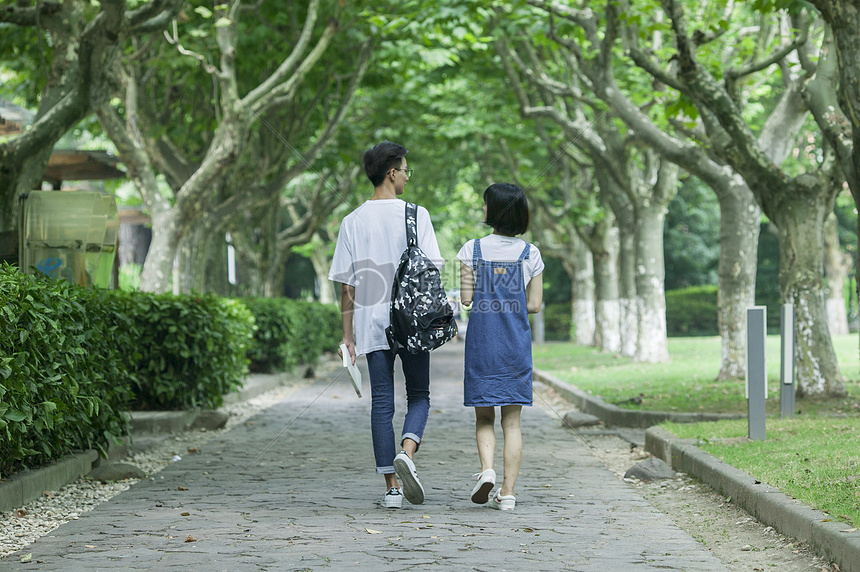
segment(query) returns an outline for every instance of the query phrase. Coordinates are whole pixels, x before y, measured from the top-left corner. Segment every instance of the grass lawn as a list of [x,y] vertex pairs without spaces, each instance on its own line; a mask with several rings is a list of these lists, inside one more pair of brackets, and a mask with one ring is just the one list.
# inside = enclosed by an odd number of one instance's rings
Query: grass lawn
[[[846,378],[847,398],[833,401],[797,401],[795,419],[779,419],[779,336],[769,336],[767,342],[768,398],[767,438],[762,441],[749,441],[746,419],[694,424],[667,423],[662,426],[680,438],[698,438],[698,447],[819,510],[827,511],[833,518],[860,526],[860,385],[860,358],[857,335],[834,336],[834,344],[842,375]],[[747,413],[743,381],[716,382],[721,350],[719,337],[702,338],[671,338],[668,343],[671,362],[664,364],[645,364],[567,343],[537,345],[533,347],[534,366],[611,403],[634,409],[699,412]],[[643,397],[640,405],[618,403],[636,396]]]
[[[629,358],[601,352],[593,348],[578,346],[571,343],[551,343],[533,346],[534,366],[607,402],[631,409],[691,412],[747,413],[744,381],[715,381],[720,365],[721,345],[719,337],[689,337],[685,338],[670,338],[668,344],[671,362],[659,364],[636,363]],[[847,378],[848,397],[844,400],[823,402],[797,401],[797,412],[801,414],[827,411],[837,414],[860,415],[860,358],[857,335],[834,336],[834,345],[842,375]],[[766,354],[768,377],[768,414],[779,416],[779,367],[780,343],[779,336],[768,336]],[[641,404],[636,405],[626,401],[637,396],[642,398]]]
[[837,418],[829,417],[806,417],[791,419],[767,419],[767,438],[762,441],[750,441],[747,437],[748,429],[746,420],[734,420],[711,423],[682,424],[668,423],[660,425],[680,438],[699,438],[698,447],[761,481],[776,487],[785,493],[854,526],[860,525],[860,447],[856,446],[860,438],[860,423],[856,417]]

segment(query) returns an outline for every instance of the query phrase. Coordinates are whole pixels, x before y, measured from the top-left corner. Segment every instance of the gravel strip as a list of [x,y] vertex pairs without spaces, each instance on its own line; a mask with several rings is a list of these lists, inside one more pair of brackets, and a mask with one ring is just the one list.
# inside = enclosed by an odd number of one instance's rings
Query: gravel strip
[[[45,491],[44,496],[21,507],[0,514],[0,558],[22,549],[66,522],[77,519],[81,514],[94,508],[137,483],[140,479],[134,479],[105,483],[83,477],[57,491]],[[116,461],[137,466],[152,480],[162,468],[178,460],[190,450],[199,449],[212,438],[242,423],[262,411],[282,401],[300,388],[312,383],[314,379],[295,379],[280,387],[243,402],[223,406],[219,410],[230,415],[224,429],[214,431],[196,430],[174,435],[165,435],[163,440],[142,451]],[[327,360],[316,366],[317,375],[341,365],[339,360]]]

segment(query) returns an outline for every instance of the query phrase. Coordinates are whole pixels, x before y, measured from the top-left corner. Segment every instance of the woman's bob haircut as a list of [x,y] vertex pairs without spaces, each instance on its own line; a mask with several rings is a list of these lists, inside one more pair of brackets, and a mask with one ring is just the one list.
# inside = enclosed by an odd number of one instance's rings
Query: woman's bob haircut
[[487,208],[485,223],[493,228],[496,233],[509,236],[515,236],[525,233],[529,227],[530,219],[528,203],[523,190],[514,184],[502,183],[497,183],[489,186],[484,192],[483,198]]

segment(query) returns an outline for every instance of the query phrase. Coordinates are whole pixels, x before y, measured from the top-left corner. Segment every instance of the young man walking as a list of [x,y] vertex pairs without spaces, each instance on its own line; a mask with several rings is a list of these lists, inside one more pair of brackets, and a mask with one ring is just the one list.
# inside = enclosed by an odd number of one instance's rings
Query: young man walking
[[[371,387],[371,426],[376,472],[384,475],[386,491],[381,504],[389,508],[401,508],[403,495],[410,503],[421,504],[424,500],[424,491],[416,473],[413,457],[420,445],[429,412],[429,353],[412,354],[403,349],[396,353],[390,349],[385,330],[390,325],[389,304],[394,276],[401,254],[406,247],[405,202],[400,198],[413,171],[406,162],[407,149],[396,143],[385,141],[368,149],[363,156],[363,168],[374,188],[372,197],[345,217],[341,223],[329,276],[330,280],[341,283],[341,307],[343,338],[353,364],[358,355],[366,355]],[[407,408],[398,454],[393,426],[394,404],[394,359],[400,357],[405,379]],[[443,262],[428,211],[420,205],[417,210],[417,230],[419,246],[441,271]]]

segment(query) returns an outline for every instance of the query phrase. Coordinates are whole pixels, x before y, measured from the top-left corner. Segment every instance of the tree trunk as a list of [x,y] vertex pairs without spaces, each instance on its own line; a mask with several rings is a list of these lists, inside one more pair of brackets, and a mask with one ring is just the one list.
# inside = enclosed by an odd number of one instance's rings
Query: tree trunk
[[638,343],[638,327],[636,277],[636,236],[630,229],[635,228],[635,216],[633,208],[627,197],[620,192],[616,196],[608,197],[619,228],[618,267],[620,347],[620,353],[625,356],[631,357],[635,356]]
[[818,185],[802,186],[797,182],[780,194],[782,208],[768,215],[778,226],[780,253],[780,291],[783,302],[794,304],[796,320],[795,334],[796,346],[795,358],[796,364],[797,394],[801,397],[843,397],[846,393],[828,330],[823,291],[823,234],[825,218],[833,211],[833,193],[826,189],[821,189],[819,185],[829,185],[828,181],[818,181]]
[[171,278],[178,239],[178,230],[177,213],[172,209],[151,211],[152,229],[152,239],[143,268],[141,275],[141,290],[147,292],[166,292],[170,291]]
[[739,181],[725,192],[717,192],[721,212],[718,305],[718,324],[721,341],[721,364],[717,380],[740,379],[745,378],[746,358],[746,310],[754,305],[757,261],[757,247],[759,238],[761,210],[746,184]]
[[[331,262],[326,245],[321,243],[318,248],[314,249],[309,257],[313,266],[318,284],[319,290],[319,301],[323,304],[335,304],[337,300],[334,285],[328,278],[328,272],[331,265]],[[315,240],[319,243],[319,238]]]
[[594,345],[603,351],[617,353],[621,350],[620,316],[618,288],[618,230],[610,211],[599,223],[595,224],[587,240],[591,253],[593,264],[595,291],[595,324]]
[[638,334],[637,349],[634,360],[650,363],[668,362],[669,356],[668,352],[664,280],[665,274],[663,248],[664,214],[665,208],[663,204],[638,206],[636,220],[636,275]]
[[54,142],[34,153],[23,156],[14,149],[7,145],[0,145],[0,194],[0,214],[0,232],[17,230],[21,214],[19,197],[32,190],[40,188],[43,175],[51,154]]
[[595,338],[595,309],[594,270],[591,254],[581,239],[575,233],[570,237],[573,249],[573,260],[569,267],[566,261],[564,265],[572,279],[572,291],[573,295],[572,308],[572,326],[574,330],[574,342],[580,345],[594,346]]
[[114,57],[117,47],[134,31],[125,16],[126,2],[106,1],[100,3],[97,14],[89,3],[68,2],[60,3],[36,3],[34,8],[27,3],[8,3],[4,7],[3,26],[35,27],[38,35],[47,34],[50,38],[51,61],[40,69],[46,73],[45,86],[39,97],[39,107],[33,124],[22,134],[0,145],[0,231],[17,230],[20,213],[19,196],[41,186],[41,182],[53,148],[60,138],[89,114],[104,94],[107,63]]
[[827,282],[825,289],[826,312],[828,319],[828,325],[831,335],[844,335],[849,333],[846,301],[845,296],[845,285],[852,262],[851,256],[843,251],[840,247],[837,229],[838,221],[835,213],[830,213],[825,222],[824,233],[824,272]]
[[193,292],[202,293],[207,292],[207,274],[211,266],[210,246],[213,240],[213,230],[206,225],[197,224],[183,239],[178,250],[180,277],[179,289],[184,295]]

